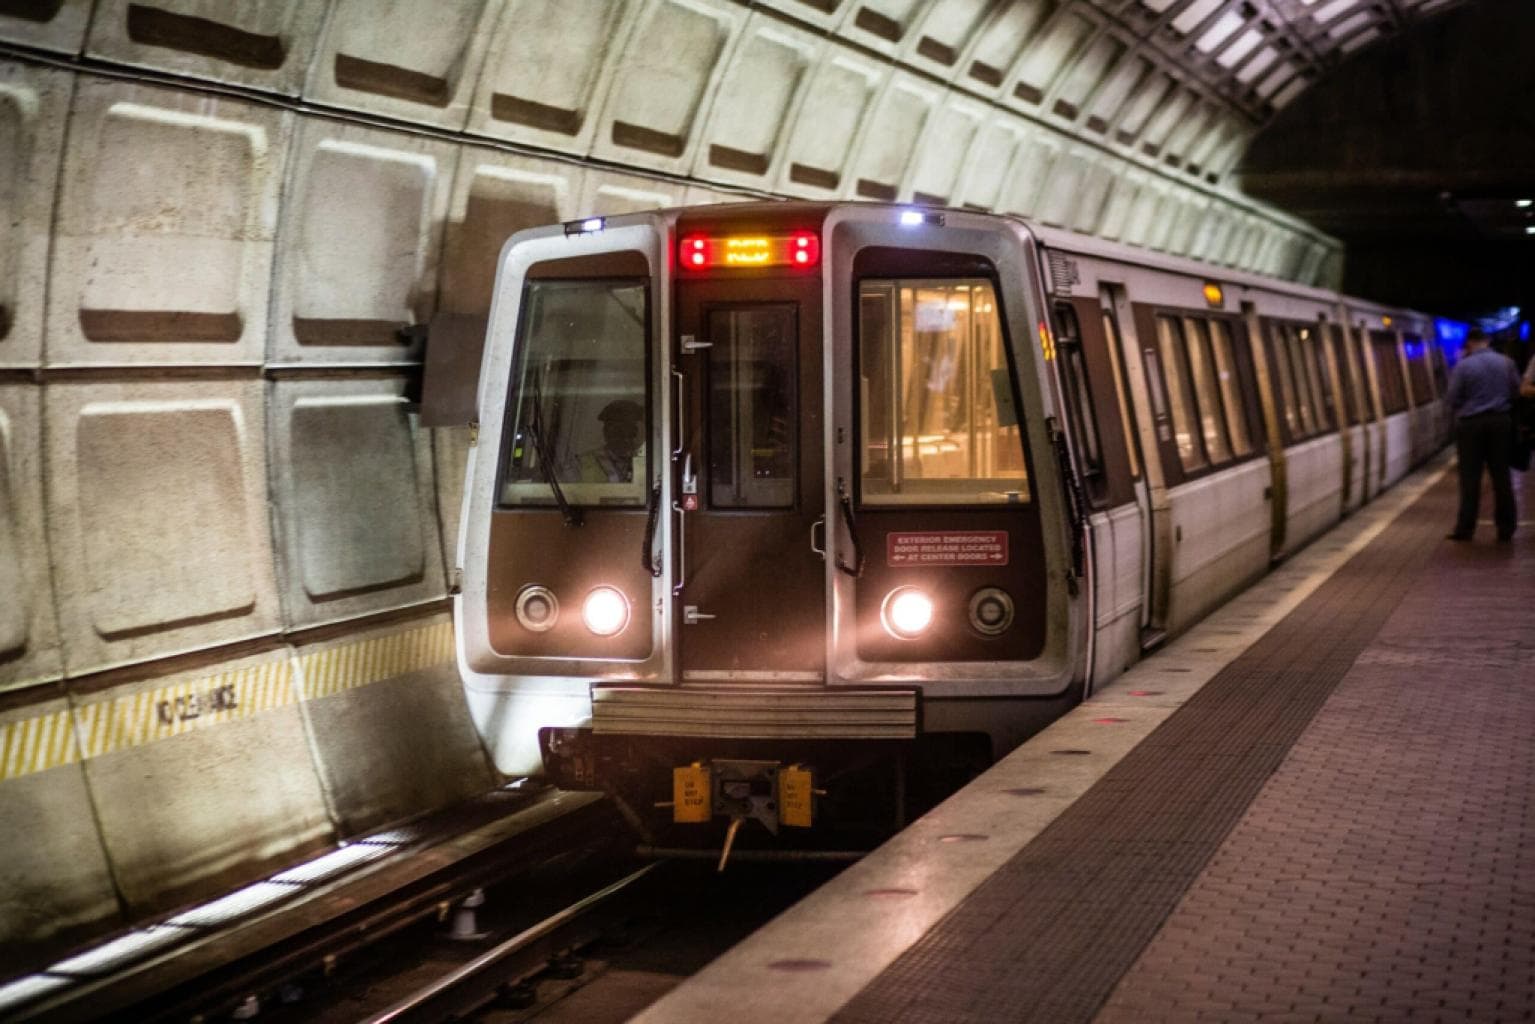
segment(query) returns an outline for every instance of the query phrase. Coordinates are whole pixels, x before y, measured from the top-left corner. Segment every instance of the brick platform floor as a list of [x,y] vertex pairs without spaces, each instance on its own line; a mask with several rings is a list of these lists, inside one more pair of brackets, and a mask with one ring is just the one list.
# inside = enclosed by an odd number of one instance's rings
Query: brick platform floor
[[1454,513],[1453,470],[1388,529],[1130,753],[1095,786],[842,1008],[838,1021],[1263,1021],[1426,1020],[1499,1021],[1535,1019],[1535,523],[1535,473],[1520,481],[1523,528],[1514,545],[1494,545],[1489,522],[1470,546],[1443,541]]
[[[1495,546],[1488,521],[1470,546],[1440,541],[1420,580],[1366,648],[1132,969],[1122,979],[1095,1020],[1105,1024],[1135,1021],[1521,1021],[1535,1019],[1535,522],[1535,472],[1520,479],[1522,527],[1512,546]],[[1452,508],[1441,493],[1455,486],[1452,473],[1421,504]]]

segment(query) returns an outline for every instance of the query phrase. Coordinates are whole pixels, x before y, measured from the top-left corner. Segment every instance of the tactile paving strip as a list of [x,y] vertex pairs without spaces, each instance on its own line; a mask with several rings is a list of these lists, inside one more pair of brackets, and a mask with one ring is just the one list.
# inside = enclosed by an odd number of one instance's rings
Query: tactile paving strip
[[1424,571],[1454,510],[1455,479],[1449,475],[1118,764],[1101,781],[846,1005],[833,1019],[844,1022],[912,1022],[1089,1021],[1142,952],[1339,682]]

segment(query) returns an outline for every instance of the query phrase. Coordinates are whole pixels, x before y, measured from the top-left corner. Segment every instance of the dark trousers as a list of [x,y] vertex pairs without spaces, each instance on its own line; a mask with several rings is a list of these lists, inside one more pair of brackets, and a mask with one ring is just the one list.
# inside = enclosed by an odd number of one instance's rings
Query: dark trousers
[[1510,474],[1510,456],[1512,437],[1512,423],[1510,414],[1493,412],[1462,418],[1457,421],[1456,434],[1460,491],[1459,510],[1454,532],[1469,535],[1473,532],[1478,516],[1481,482],[1484,466],[1491,476],[1495,502],[1495,521],[1499,538],[1511,536],[1515,530],[1516,512]]

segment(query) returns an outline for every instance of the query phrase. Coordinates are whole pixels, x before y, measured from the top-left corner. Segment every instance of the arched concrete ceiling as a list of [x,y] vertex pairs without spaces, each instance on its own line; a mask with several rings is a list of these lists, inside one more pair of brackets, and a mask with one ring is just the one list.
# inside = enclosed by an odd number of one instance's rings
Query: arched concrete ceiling
[[1480,0],[1431,23],[1415,27],[1341,65],[1279,115],[1254,140],[1240,166],[1240,184],[1249,194],[1276,204],[1342,239],[1348,247],[1343,287],[1387,301],[1469,316],[1519,304],[1528,316],[1535,307],[1535,206],[1535,179],[1535,5],[1525,0]]

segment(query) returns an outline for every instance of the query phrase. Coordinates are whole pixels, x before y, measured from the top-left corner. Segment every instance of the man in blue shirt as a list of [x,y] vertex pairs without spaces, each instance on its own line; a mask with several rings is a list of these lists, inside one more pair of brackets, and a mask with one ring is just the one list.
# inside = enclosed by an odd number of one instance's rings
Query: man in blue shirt
[[1485,332],[1474,327],[1468,332],[1464,354],[1451,373],[1446,399],[1455,418],[1460,490],[1459,511],[1450,540],[1470,541],[1478,515],[1483,465],[1491,476],[1495,502],[1495,520],[1498,542],[1509,543],[1515,530],[1516,513],[1510,475],[1510,459],[1512,436],[1512,410],[1520,389],[1520,378],[1514,361],[1490,348]]

